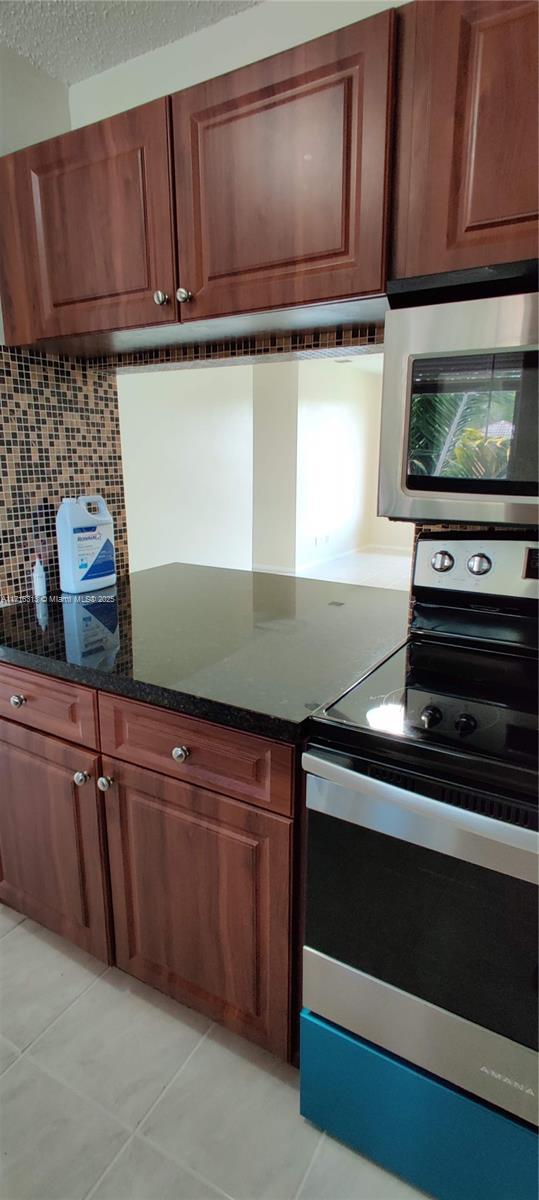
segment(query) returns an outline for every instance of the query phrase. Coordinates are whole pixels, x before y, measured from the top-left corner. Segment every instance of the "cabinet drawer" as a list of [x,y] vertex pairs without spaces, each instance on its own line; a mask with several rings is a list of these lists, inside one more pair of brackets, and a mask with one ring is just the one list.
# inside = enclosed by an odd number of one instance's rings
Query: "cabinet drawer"
[[[159,771],[178,779],[224,793],[232,797],[287,815],[292,811],[294,751],[292,747],[143,704],[99,693],[99,710],[102,748],[104,752],[137,765]],[[173,748],[183,748],[189,752],[184,761],[176,761],[172,756]]]
[[94,690],[82,686],[0,663],[0,715],[40,731],[52,734],[64,739],[94,748],[98,747],[97,700]]

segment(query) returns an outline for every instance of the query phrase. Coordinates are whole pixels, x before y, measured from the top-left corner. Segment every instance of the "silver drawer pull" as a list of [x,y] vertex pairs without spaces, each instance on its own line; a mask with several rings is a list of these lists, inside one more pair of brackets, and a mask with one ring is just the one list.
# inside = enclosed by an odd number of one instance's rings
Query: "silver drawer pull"
[[104,792],[108,791],[115,781],[110,777],[101,776],[97,780],[97,786],[100,791]]
[[172,757],[175,762],[185,762],[190,755],[190,749],[185,746],[179,746],[173,748],[171,752]]
[[10,705],[17,709],[21,708],[27,701],[25,696],[22,694],[15,694],[10,697]]
[[83,771],[78,771],[74,773],[73,779],[74,783],[78,786],[82,786],[88,782],[90,778],[89,772]]

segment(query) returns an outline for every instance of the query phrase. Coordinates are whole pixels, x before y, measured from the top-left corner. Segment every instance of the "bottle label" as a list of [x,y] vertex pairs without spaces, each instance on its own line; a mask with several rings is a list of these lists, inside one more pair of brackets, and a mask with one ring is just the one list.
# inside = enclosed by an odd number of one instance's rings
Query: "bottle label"
[[107,577],[115,573],[115,557],[113,545],[109,537],[103,535],[98,527],[87,527],[74,527],[75,549],[80,580],[93,580]]

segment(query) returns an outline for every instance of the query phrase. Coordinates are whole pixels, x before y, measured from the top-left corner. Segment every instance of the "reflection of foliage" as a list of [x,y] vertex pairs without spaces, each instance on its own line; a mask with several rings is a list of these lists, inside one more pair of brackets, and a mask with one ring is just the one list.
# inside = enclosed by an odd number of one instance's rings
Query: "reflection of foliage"
[[409,444],[409,473],[450,477],[500,479],[506,476],[512,438],[504,431],[498,434],[491,428],[500,422],[514,423],[515,391],[495,391],[428,394],[416,394],[412,397]]
[[468,478],[502,479],[506,477],[510,446],[510,438],[488,436],[481,430],[473,428],[465,428],[449,459],[445,461],[441,471],[442,476]]

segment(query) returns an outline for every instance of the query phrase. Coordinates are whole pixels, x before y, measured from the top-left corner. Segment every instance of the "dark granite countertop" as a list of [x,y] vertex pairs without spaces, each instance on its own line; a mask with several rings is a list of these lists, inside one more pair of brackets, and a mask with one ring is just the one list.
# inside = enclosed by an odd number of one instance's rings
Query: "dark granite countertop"
[[313,711],[338,697],[406,638],[408,593],[264,573],[170,563],[120,579],[116,588],[79,597],[50,597],[45,609],[32,601],[0,609],[0,660],[244,730],[287,741],[300,740],[305,722]]

